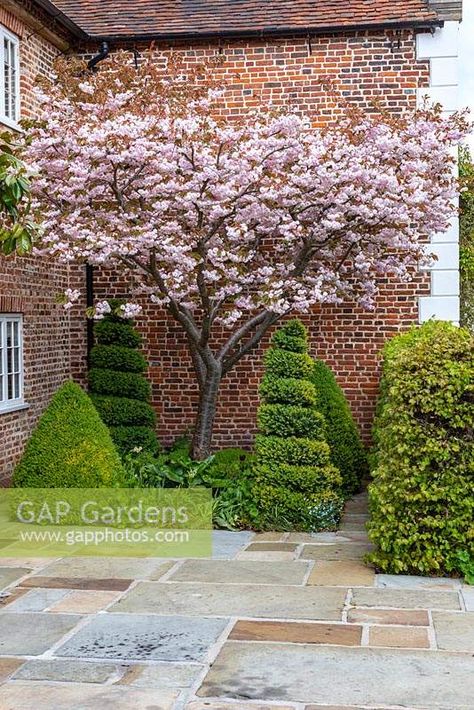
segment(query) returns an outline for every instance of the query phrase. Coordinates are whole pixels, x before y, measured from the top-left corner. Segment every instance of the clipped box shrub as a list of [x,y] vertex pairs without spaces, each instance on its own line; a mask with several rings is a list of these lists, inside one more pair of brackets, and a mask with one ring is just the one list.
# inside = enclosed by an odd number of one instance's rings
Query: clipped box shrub
[[144,374],[147,366],[146,360],[138,350],[141,343],[141,338],[132,325],[133,321],[124,319],[112,312],[96,323],[94,329],[97,343],[91,351],[89,377],[89,386],[93,401],[104,423],[109,426],[112,437],[120,453],[124,455],[135,449],[140,449],[155,454],[159,448],[155,432],[156,416],[149,402],[151,387]]
[[66,382],[55,394],[39,421],[13,474],[13,486],[18,487],[47,488],[82,488],[115,487],[124,485],[125,475],[120,459],[107,428],[100,418],[88,395],[74,382]]
[[305,327],[298,319],[287,322],[274,336],[271,347],[265,356],[266,373],[260,388],[261,404],[258,411],[257,419],[260,433],[256,436],[255,445],[254,484],[252,492],[258,511],[259,526],[264,529],[298,530],[309,531],[334,528],[338,523],[342,507],[341,484],[342,480],[338,469],[331,463],[329,447],[325,439],[325,419],[316,408],[316,392],[313,384],[309,381],[313,368],[312,358],[308,355],[307,334]]
[[459,558],[474,558],[474,338],[468,331],[440,321],[432,321],[392,339],[384,349],[381,394],[374,430],[375,448],[373,482],[369,488],[370,513],[369,536],[377,548],[370,556],[371,562],[384,572],[429,575],[448,574],[459,570]]
[[340,471],[342,476],[344,493],[348,496],[357,492],[360,488],[362,478],[368,473],[367,455],[361,440],[345,396],[329,366],[321,360],[317,360],[314,364],[311,380],[316,390],[316,406],[318,410],[324,417],[326,424],[326,438],[331,451],[331,461]]

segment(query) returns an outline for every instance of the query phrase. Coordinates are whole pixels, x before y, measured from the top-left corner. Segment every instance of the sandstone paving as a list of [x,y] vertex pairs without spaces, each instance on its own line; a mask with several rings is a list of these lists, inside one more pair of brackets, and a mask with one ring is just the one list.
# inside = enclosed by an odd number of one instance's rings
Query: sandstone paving
[[471,707],[474,694],[474,661],[470,655],[439,652],[356,648],[290,644],[231,642],[225,644],[206,677],[198,693],[202,697],[263,700],[269,701],[372,706],[397,706],[415,709],[466,709]]
[[375,577],[374,570],[360,561],[348,560],[317,560],[312,570],[308,579],[308,585],[327,586],[344,586],[348,587],[361,586],[374,586]]
[[301,559],[319,560],[319,559],[336,560],[350,560],[363,559],[366,554],[372,549],[371,545],[363,543],[354,542],[350,544],[342,544],[342,543],[322,545],[305,545],[301,555]]
[[123,674],[124,670],[116,665],[108,663],[95,663],[78,660],[52,659],[36,659],[29,660],[16,671],[13,677],[14,680],[47,681],[62,682],[89,683],[103,683]]
[[[223,631],[227,623],[226,619],[186,618],[179,616],[162,617],[133,614],[101,614],[96,616],[56,650],[55,655],[59,657],[98,658],[108,660],[124,660],[197,661],[201,660]],[[157,596],[160,589],[155,586]]]
[[295,559],[296,555],[296,552],[288,551],[270,551],[248,550],[243,550],[237,554],[235,558],[237,560],[252,561],[259,561],[263,562],[267,561],[278,562],[284,561],[289,562]]
[[184,689],[189,687],[193,684],[204,669],[204,666],[196,663],[183,663],[163,662],[150,665],[142,665],[138,664],[129,666],[127,671],[117,683],[121,685],[129,685],[134,687],[153,688],[161,689],[166,688]]
[[296,551],[298,546],[296,543],[286,542],[253,542],[245,548],[245,551],[269,551],[292,552]]
[[221,583],[277,584],[302,585],[308,570],[308,563],[300,561],[289,562],[272,562],[264,561],[260,562],[249,560],[187,560],[172,574],[168,577],[168,581]]
[[28,588],[15,587],[11,587],[8,591],[0,592],[0,611],[1,611],[18,599],[23,595],[29,592]]
[[460,614],[434,611],[432,615],[437,644],[440,649],[452,651],[465,651],[474,654],[474,612],[469,612]]
[[22,586],[32,588],[71,589],[121,591],[125,591],[132,583],[134,579],[110,578],[99,578],[97,579],[85,577],[60,577],[38,576],[33,576],[22,581]]
[[390,626],[386,627],[382,626],[374,626],[369,629],[369,646],[403,648],[430,648],[430,640],[428,634],[427,628],[402,626],[403,627]]
[[0,567],[0,591],[6,588],[18,580],[25,575],[30,573],[32,569],[17,567]]
[[340,620],[347,590],[343,588],[336,588],[285,586],[275,585],[263,588],[259,585],[233,585],[231,589],[224,584],[176,583],[158,583],[142,582],[133,588],[114,605],[110,608],[110,612],[122,612],[148,614],[180,614],[190,616],[236,616],[268,618]]
[[164,690],[157,695],[156,691],[152,690],[128,687],[107,686],[79,683],[56,684],[52,685],[17,681],[11,681],[0,687],[0,708],[7,710],[140,710],[172,710],[178,697],[178,691],[170,689]]
[[15,600],[6,607],[6,611],[11,612],[27,612],[42,611],[64,598],[69,592],[63,589],[31,589],[26,594],[22,594],[19,598]]
[[109,591],[87,590],[67,590],[66,595],[50,607],[49,611],[59,613],[91,614],[99,612],[104,609],[119,598],[121,592]]
[[340,624],[307,623],[301,622],[285,622],[242,620],[236,623],[229,636],[231,640],[252,641],[275,641],[279,642],[329,644],[349,646],[356,646],[361,645],[362,627]]
[[1,613],[0,618],[0,655],[40,655],[46,651],[77,625],[82,617],[62,614],[36,613]]
[[185,706],[185,710],[293,710],[294,707],[271,704],[272,705],[265,704],[240,702],[236,703],[229,701],[201,701],[192,701]]
[[458,593],[454,591],[445,591],[373,588],[357,588],[354,589],[352,602],[353,606],[372,607],[390,607],[404,609],[435,609],[460,610],[460,602]]
[[458,589],[462,586],[459,579],[432,577],[427,577],[404,575],[398,575],[378,574],[376,580],[376,586],[382,588],[405,589],[423,589],[443,590]]
[[429,626],[430,622],[428,612],[424,610],[383,609],[373,608],[353,608],[348,610],[347,619],[349,623],[374,624],[405,626]]
[[0,684],[7,680],[23,663],[25,659],[17,658],[0,658]]
[[254,533],[247,531],[236,532],[223,530],[213,531],[212,540],[212,544],[213,548],[212,557],[218,559],[233,559],[254,537]]
[[106,578],[123,579],[145,579],[159,572],[165,573],[171,566],[170,561],[156,558],[73,557],[59,560],[54,562],[37,574],[43,577],[72,577],[100,579]]

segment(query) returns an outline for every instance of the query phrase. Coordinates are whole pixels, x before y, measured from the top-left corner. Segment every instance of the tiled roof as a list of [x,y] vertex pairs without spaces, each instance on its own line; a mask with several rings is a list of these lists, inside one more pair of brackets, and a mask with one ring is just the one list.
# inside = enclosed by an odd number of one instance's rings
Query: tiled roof
[[53,0],[54,5],[92,37],[163,37],[233,35],[256,33],[314,30],[319,31],[332,28],[385,25],[434,23],[437,18],[436,12],[429,8],[428,0]]

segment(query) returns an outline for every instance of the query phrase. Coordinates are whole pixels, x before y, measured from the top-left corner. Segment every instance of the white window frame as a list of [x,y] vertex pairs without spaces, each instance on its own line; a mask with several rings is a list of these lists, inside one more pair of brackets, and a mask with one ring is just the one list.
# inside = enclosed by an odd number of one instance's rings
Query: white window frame
[[[21,314],[4,314],[0,313],[0,358],[1,362],[0,375],[0,414],[25,407],[24,394],[24,370],[23,347],[23,318]],[[7,347],[7,323],[18,323],[19,372],[14,374],[19,374],[19,396],[12,399],[7,399],[8,360]]]
[[[17,130],[19,129],[18,122],[20,119],[20,69],[19,46],[19,38],[1,25],[0,26],[0,123]],[[5,54],[4,49],[5,39],[12,43],[14,48],[15,84],[14,88],[15,96],[14,108],[15,116],[13,119],[6,115],[5,98],[6,98],[5,77]]]

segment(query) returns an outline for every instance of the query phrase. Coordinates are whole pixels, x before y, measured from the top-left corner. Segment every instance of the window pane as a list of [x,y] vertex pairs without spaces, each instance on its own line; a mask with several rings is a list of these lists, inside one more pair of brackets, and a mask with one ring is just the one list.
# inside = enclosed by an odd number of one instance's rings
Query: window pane
[[22,362],[21,323],[21,319],[13,319],[7,316],[0,316],[0,406],[14,403],[17,400],[21,401],[22,395],[21,388],[23,363]]
[[13,375],[9,374],[7,380],[7,400],[11,400],[14,399],[13,388],[14,384],[13,379]]
[[15,373],[14,378],[14,398],[17,399],[20,397],[20,375]]
[[17,64],[17,57],[16,46],[14,42],[4,36],[4,65],[3,69],[4,75],[4,96],[5,116],[13,121],[17,119],[16,110],[16,86]]

